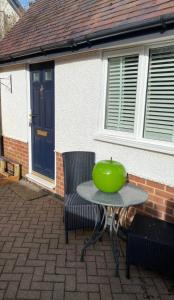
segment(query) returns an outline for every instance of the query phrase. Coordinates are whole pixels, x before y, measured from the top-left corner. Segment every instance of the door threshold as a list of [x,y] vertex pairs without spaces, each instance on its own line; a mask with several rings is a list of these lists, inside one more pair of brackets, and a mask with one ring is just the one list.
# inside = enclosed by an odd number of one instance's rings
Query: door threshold
[[47,180],[37,175],[30,173],[31,174],[27,174],[26,177],[26,178],[32,182],[37,184],[43,187],[44,188],[49,189],[47,190],[53,191],[55,189],[55,185],[54,181]]

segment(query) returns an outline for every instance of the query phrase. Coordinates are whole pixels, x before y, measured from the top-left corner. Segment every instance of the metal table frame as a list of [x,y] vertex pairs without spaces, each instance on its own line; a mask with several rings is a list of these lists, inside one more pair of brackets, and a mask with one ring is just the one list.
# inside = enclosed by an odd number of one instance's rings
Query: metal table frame
[[[112,246],[116,267],[115,271],[117,277],[119,274],[119,260],[120,252],[119,248],[118,231],[120,225],[121,219],[127,217],[128,208],[133,205],[144,203],[147,200],[148,194],[141,189],[131,184],[127,184],[117,193],[107,194],[109,193],[103,193],[97,190],[92,181],[81,183],[77,188],[77,191],[80,196],[85,199],[93,203],[100,205],[100,209],[103,208],[103,217],[99,222],[98,213],[98,206],[96,206],[95,213],[95,226],[93,231],[90,237],[85,242],[83,247],[81,251],[81,261],[83,261],[86,249],[90,246],[95,244],[99,240],[101,239],[105,231],[108,229],[109,231],[110,238],[112,242]],[[129,191],[130,193],[130,202],[129,199]]]

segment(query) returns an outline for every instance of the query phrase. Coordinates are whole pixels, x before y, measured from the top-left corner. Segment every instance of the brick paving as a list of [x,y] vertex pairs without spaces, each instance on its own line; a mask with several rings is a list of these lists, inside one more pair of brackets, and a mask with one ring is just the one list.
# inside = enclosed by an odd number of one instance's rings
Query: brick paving
[[102,242],[98,242],[96,246],[87,250],[85,258],[85,262],[80,262],[80,252],[84,239],[91,233],[80,231],[71,233],[69,244],[66,245],[64,239],[64,228],[62,215],[63,211],[63,203],[57,199],[50,196],[43,197],[32,201],[27,201],[22,198],[11,189],[9,184],[0,186],[0,299],[19,299],[65,300],[134,300],[149,299],[174,300],[174,284],[171,280],[162,277],[155,273],[135,267],[131,267],[131,278],[129,281],[125,276],[125,245],[121,241],[120,274],[119,278],[114,278],[114,261],[108,236],[106,234]]

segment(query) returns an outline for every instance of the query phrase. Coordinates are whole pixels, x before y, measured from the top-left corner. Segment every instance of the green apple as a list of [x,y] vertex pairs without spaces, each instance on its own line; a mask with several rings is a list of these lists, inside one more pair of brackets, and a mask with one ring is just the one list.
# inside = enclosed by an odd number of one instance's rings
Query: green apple
[[103,192],[109,193],[118,192],[123,186],[126,183],[127,175],[126,171],[124,167],[121,163],[112,160],[112,157],[111,160],[106,160],[100,161],[94,166],[92,174],[93,181],[96,187]]

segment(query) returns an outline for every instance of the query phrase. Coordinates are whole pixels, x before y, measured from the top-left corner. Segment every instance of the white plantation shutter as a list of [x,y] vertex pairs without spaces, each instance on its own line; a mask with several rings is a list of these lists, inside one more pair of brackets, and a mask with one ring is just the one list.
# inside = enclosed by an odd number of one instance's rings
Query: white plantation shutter
[[105,128],[111,130],[123,131],[128,132],[133,132],[134,130],[135,111],[137,88],[138,66],[139,59],[139,55],[129,55],[121,57],[111,58],[108,61],[108,73],[107,94],[106,109]]
[[147,138],[165,141],[174,142],[174,47],[165,47],[163,48],[154,49],[150,51],[149,71],[147,91],[146,108],[145,122],[144,131],[144,137]]

